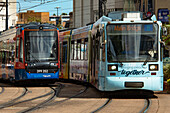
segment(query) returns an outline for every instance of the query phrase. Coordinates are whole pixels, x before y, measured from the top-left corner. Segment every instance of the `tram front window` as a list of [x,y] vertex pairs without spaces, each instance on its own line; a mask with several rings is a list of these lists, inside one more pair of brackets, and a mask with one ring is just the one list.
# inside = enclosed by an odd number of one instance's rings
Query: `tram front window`
[[107,53],[108,62],[116,62],[118,61],[123,62],[127,62],[131,61],[135,62],[157,61],[158,59],[158,37],[157,39],[158,33],[158,28],[157,24],[116,24],[118,25],[113,24],[109,24],[107,27],[107,35],[108,39]]
[[25,40],[26,56],[26,61],[39,61],[37,62],[42,61],[57,61],[58,58],[57,49],[58,51],[57,46],[58,48],[57,43],[57,32],[55,31],[25,31]]

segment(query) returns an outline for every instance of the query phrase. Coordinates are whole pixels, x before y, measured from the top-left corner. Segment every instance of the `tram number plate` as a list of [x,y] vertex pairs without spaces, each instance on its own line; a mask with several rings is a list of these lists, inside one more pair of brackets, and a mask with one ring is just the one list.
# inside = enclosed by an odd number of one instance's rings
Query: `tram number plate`
[[48,73],[48,70],[37,70],[37,73]]

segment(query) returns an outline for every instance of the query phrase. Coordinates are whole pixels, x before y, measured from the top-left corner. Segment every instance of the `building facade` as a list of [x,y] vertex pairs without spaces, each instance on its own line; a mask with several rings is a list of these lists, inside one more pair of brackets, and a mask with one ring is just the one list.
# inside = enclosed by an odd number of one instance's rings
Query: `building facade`
[[[76,27],[80,27],[84,26],[89,23],[95,22],[98,18],[99,20],[99,0],[73,0],[73,26]],[[126,10],[133,11],[139,10],[138,6],[136,4],[140,2],[139,0],[107,0],[105,7],[106,6],[105,10],[107,15],[109,12],[116,11],[122,11]],[[104,5],[103,7],[103,13],[104,11]]]
[[63,15],[57,16],[53,15],[55,16],[51,16],[50,15],[49,20],[55,22],[55,25],[59,26],[57,25],[61,24],[61,28],[69,28],[70,26],[69,27],[70,23],[70,15]]
[[[12,26],[15,26],[16,24],[17,18],[16,14],[17,16],[17,13],[16,0],[7,0],[9,1],[8,6],[8,28]],[[4,31],[6,28],[6,4],[5,6],[6,0],[0,0],[0,32]]]
[[[73,0],[73,26],[76,27],[81,27],[86,25],[86,24],[94,22],[99,19],[99,0]],[[148,11],[153,12],[154,12],[154,10],[153,8],[155,3],[157,3],[153,1],[155,0],[105,0],[107,1],[105,5],[103,5],[103,12],[106,12],[106,16],[109,12],[118,11],[140,11],[144,12],[144,15],[146,15]]]
[[26,24],[30,22],[34,22],[33,21],[35,22],[48,23],[50,22],[49,19],[49,12],[35,12],[32,10],[27,10],[29,11],[25,12],[18,13],[18,19],[17,24]]
[[158,9],[168,8],[170,11],[170,1],[168,0],[154,0],[154,11],[157,16],[158,12]]

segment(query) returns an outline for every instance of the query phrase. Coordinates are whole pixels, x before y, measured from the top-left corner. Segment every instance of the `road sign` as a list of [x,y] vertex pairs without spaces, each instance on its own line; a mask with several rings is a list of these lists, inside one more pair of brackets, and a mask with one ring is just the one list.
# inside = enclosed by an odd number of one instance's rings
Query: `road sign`
[[165,23],[169,22],[169,16],[168,18],[169,12],[169,10],[167,9],[158,9],[158,21],[164,22]]

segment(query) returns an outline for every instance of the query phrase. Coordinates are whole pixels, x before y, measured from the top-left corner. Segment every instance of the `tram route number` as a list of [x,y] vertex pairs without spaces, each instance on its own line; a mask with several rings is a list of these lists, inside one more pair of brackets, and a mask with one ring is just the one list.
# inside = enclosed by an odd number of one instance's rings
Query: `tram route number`
[[37,70],[37,73],[48,73],[48,70]]

